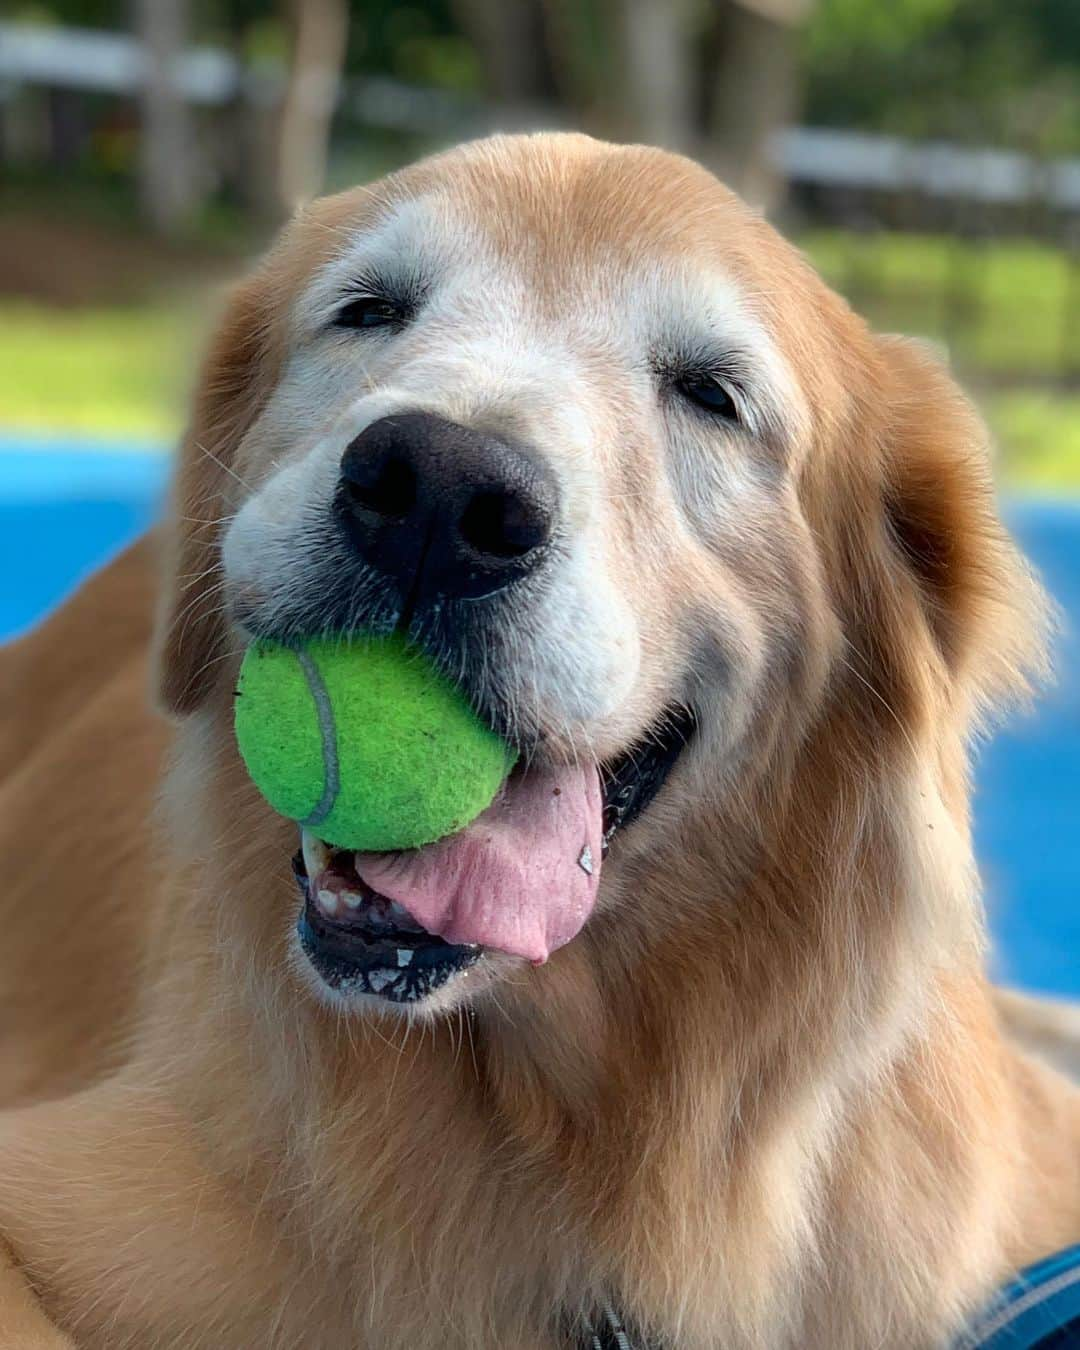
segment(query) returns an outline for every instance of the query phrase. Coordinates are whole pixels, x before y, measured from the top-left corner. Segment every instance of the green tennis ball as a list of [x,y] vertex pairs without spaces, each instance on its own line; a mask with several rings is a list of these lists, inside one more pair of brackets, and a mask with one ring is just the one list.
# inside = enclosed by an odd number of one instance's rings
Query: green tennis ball
[[241,665],[235,705],[235,730],[240,753],[256,786],[278,813],[297,821],[334,847],[367,852],[419,847],[464,828],[491,803],[517,755],[477,717],[458,689],[420,653],[396,636],[319,639],[297,649],[262,641],[250,646]]

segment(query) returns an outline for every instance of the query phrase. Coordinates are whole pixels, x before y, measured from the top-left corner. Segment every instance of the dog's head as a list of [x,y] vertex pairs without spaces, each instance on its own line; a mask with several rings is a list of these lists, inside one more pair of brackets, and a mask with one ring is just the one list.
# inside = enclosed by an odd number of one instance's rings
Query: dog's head
[[[708,925],[781,838],[795,868],[839,838],[831,809],[864,816],[863,783],[921,774],[963,831],[963,739],[978,708],[1015,689],[1032,650],[1025,613],[1038,599],[995,516],[981,427],[946,375],[918,348],[873,336],[772,229],[698,166],[668,154],[561,135],[498,139],[467,146],[303,211],[232,300],[206,362],[179,471],[161,649],[164,701],[183,718],[181,779],[204,801],[198,844],[233,888],[255,869],[278,888],[248,887],[263,932],[326,997],[439,1008],[526,970],[585,930],[593,947],[656,952],[670,933],[709,947]],[[524,752],[479,840],[469,834],[403,856],[342,857],[308,835],[296,864],[301,896],[288,876],[293,843],[238,770],[228,711],[240,650],[256,634],[295,642],[317,634],[397,629],[430,654],[485,718]]]

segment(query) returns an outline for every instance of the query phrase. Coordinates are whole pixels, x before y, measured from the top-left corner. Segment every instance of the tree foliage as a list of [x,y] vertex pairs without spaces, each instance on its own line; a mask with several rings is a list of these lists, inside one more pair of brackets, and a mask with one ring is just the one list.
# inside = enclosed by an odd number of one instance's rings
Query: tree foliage
[[902,0],[886,5],[877,0],[821,0],[804,37],[805,121],[842,126],[880,129],[909,134],[1016,144],[1047,152],[1080,150],[1080,5],[1074,0]]
[[[802,119],[811,123],[1016,145],[1047,152],[1080,152],[1080,0],[817,0],[801,43]],[[358,74],[385,74],[405,81],[477,93],[493,93],[489,54],[479,50],[467,19],[471,6],[461,0],[351,0],[346,70]],[[617,41],[613,17],[620,6],[613,0],[501,0],[528,6],[547,17],[545,27],[565,29],[561,52],[548,53],[539,68],[544,93],[580,103],[590,88],[600,104]],[[283,0],[192,0],[192,39],[222,43],[255,58],[284,59],[287,40]],[[130,27],[133,0],[15,0],[14,16],[121,31]],[[717,62],[716,45],[701,38],[728,0],[678,0],[689,44],[705,61]]]

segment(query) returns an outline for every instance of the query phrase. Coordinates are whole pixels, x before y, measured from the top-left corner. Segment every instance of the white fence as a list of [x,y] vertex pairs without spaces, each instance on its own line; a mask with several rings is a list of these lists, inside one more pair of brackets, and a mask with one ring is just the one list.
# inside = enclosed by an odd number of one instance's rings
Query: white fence
[[[781,133],[773,146],[778,169],[792,183],[831,189],[917,193],[932,199],[963,199],[983,204],[1018,205],[1034,200],[1063,211],[1080,211],[1080,158],[1041,160],[1016,151],[933,142],[917,143],[894,137],[798,126]],[[0,96],[11,96],[20,86],[35,85],[129,96],[136,95],[147,73],[140,42],[126,34],[0,23]],[[339,114],[356,123],[381,129],[434,134],[440,138],[478,134],[497,125],[552,124],[551,109],[498,109],[437,90],[410,86],[390,79],[354,78],[345,81],[339,97]],[[193,105],[223,105],[240,94],[272,100],[283,83],[283,73],[272,70],[243,71],[231,54],[217,48],[192,47],[178,59],[176,85]]]

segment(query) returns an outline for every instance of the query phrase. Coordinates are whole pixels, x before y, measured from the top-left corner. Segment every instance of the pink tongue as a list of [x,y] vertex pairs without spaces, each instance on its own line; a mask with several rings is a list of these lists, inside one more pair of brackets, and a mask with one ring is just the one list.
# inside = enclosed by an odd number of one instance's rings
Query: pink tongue
[[452,943],[477,943],[540,962],[579,933],[594,904],[599,879],[602,832],[602,800],[598,773],[592,767],[528,773],[509,782],[495,802],[465,830],[421,849],[394,854],[356,854],[354,865],[362,880],[380,894],[401,904],[423,927]]

